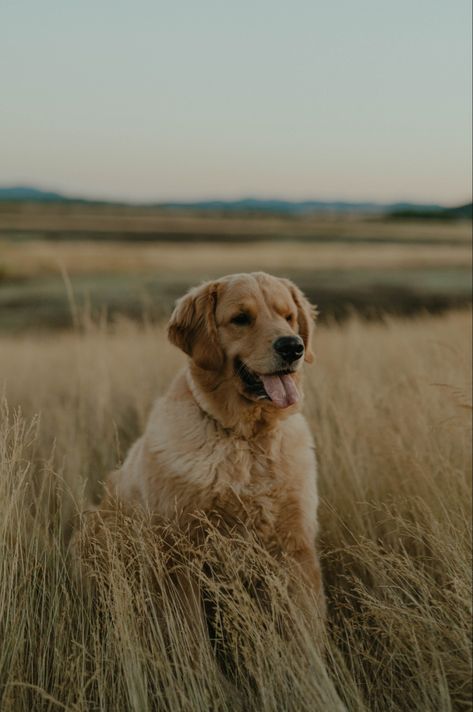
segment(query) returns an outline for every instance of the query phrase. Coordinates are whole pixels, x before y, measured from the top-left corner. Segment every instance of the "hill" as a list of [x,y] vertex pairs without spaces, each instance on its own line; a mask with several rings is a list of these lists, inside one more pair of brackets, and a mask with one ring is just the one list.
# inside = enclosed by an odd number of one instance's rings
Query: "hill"
[[126,204],[147,207],[156,207],[171,210],[253,214],[262,213],[294,216],[320,212],[327,213],[352,213],[380,215],[386,214],[421,214],[427,216],[436,216],[446,210],[443,206],[436,204],[421,204],[405,202],[391,203],[307,200],[297,201],[274,199],[245,198],[233,200],[160,201],[151,201],[141,204],[130,201],[109,201],[90,199],[77,196],[70,196],[54,191],[46,191],[30,186],[0,186],[0,202],[45,202],[122,205]]
[[473,216],[473,203],[469,203],[451,208],[433,209],[430,208],[419,210],[418,206],[412,206],[408,208],[404,208],[397,210],[391,210],[388,214],[388,218],[401,219],[421,219],[452,220],[467,219],[471,220]]
[[13,186],[9,187],[0,188],[0,201],[31,201],[54,202],[61,202],[68,199],[62,194],[55,192],[41,190],[33,187],[25,186]]

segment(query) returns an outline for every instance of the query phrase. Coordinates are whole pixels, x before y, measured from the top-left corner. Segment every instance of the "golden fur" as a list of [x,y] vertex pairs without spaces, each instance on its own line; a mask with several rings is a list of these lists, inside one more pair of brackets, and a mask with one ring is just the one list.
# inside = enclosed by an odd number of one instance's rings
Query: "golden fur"
[[[281,367],[272,345],[277,337],[301,335],[305,348],[305,361],[312,362],[311,338],[314,310],[296,286],[287,280],[260,273],[227,276],[193,289],[178,301],[168,326],[169,340],[189,355],[189,364],[177,376],[164,396],[156,401],[144,433],[132,446],[122,467],[109,477],[106,487],[108,497],[116,498],[125,505],[141,506],[165,519],[172,519],[185,526],[197,511],[215,515],[228,528],[239,525],[249,529],[272,554],[289,558],[317,596],[322,610],[324,603],[320,569],[316,550],[317,514],[316,462],[311,434],[300,409],[300,401],[288,407],[276,407],[271,400],[260,400],[247,389],[235,366],[237,358],[255,373],[269,374]],[[301,367],[304,359],[300,358],[292,378],[301,394]],[[234,323],[234,317],[246,313],[249,324]]]

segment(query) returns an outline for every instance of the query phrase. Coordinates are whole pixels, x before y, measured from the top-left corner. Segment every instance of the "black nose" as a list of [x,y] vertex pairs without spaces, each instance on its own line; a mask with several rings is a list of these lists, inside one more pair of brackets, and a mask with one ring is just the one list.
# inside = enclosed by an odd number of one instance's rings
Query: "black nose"
[[301,358],[304,352],[304,345],[302,339],[296,336],[289,336],[287,337],[279,337],[273,344],[273,348],[286,362],[291,363]]

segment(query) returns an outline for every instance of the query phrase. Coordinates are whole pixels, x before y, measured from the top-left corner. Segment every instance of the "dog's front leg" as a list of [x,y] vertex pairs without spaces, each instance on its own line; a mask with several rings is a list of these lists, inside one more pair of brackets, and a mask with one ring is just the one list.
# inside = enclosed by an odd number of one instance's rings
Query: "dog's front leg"
[[315,547],[308,543],[294,548],[288,551],[289,556],[295,564],[292,572],[294,579],[292,588],[303,609],[307,609],[307,605],[311,603],[315,603],[320,620],[324,623],[326,616],[326,602],[323,584],[321,567]]

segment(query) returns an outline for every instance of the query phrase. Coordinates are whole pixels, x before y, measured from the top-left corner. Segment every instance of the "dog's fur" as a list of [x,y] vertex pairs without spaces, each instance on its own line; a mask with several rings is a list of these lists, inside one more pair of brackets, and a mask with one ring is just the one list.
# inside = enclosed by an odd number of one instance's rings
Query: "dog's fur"
[[[169,339],[189,356],[189,364],[177,376],[164,397],[157,400],[144,433],[132,446],[122,467],[108,478],[104,503],[116,498],[125,505],[139,506],[184,526],[196,512],[215,513],[226,526],[240,525],[250,530],[267,550],[292,562],[318,598],[321,611],[324,607],[321,573],[315,545],[317,516],[316,462],[312,438],[307,423],[299,411],[300,402],[278,407],[270,400],[252,392],[240,375],[238,364],[242,364],[254,374],[269,374],[283,368],[272,344],[278,337],[301,335],[305,348],[304,359],[299,359],[290,377],[301,395],[301,369],[303,360],[312,362],[311,337],[315,310],[291,281],[260,273],[229,275],[193,289],[178,301],[168,326]],[[243,312],[249,323],[233,323]]]

